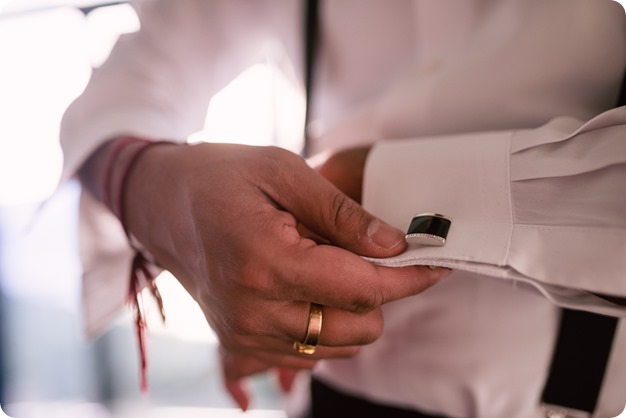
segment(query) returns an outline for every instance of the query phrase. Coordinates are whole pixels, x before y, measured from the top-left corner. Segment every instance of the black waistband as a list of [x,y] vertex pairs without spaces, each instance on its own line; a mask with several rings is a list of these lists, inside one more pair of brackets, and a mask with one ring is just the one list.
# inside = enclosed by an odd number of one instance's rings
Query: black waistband
[[415,410],[400,408],[376,403],[341,392],[331,387],[317,379],[313,378],[311,384],[311,409],[309,418],[336,418],[357,417],[361,418],[365,417],[388,418],[446,418],[440,415],[433,415],[425,414]]

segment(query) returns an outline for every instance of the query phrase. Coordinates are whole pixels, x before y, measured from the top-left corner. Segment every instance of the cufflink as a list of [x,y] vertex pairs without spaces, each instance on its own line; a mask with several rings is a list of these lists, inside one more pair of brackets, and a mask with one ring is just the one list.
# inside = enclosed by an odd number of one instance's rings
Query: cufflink
[[413,217],[409,226],[405,237],[407,242],[421,245],[436,246],[444,246],[445,244],[452,220],[444,215],[432,213],[423,213]]

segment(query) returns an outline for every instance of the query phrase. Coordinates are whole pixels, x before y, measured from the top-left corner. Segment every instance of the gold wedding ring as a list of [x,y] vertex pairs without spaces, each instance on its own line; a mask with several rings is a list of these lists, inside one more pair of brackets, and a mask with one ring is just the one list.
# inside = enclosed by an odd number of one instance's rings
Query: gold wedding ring
[[322,312],[323,308],[321,304],[311,303],[307,328],[307,332],[303,342],[294,341],[293,347],[298,353],[311,355],[315,353],[322,327]]

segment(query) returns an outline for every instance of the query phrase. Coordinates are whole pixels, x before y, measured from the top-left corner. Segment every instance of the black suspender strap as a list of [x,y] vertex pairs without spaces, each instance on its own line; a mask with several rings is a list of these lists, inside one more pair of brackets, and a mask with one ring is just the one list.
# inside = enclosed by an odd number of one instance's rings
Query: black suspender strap
[[[617,318],[586,312],[567,309],[562,309],[560,327],[549,373],[542,395],[542,406],[548,418],[588,417],[592,415],[596,407],[610,354],[618,322]],[[616,107],[626,105],[626,72],[620,90]],[[624,299],[601,296],[620,305],[624,303]]]
[[542,405],[547,417],[575,418],[591,416],[595,409],[600,392],[612,346],[618,320],[617,318],[581,311],[563,309],[558,336],[547,381],[542,394]]
[[308,158],[310,150],[310,143],[307,128],[308,122],[310,121],[311,101],[314,77],[315,64],[319,40],[319,0],[307,0],[306,3],[304,21],[304,40],[305,38],[304,53],[305,87],[306,99],[304,129],[304,141],[302,155]]

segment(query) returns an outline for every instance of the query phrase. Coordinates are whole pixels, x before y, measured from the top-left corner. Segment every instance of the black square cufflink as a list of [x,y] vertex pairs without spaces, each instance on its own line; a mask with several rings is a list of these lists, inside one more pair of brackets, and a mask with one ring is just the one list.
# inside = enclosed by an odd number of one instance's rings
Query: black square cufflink
[[436,246],[445,246],[447,237],[452,221],[451,219],[443,215],[434,213],[422,213],[413,217],[409,226],[405,237],[407,242],[421,245]]

